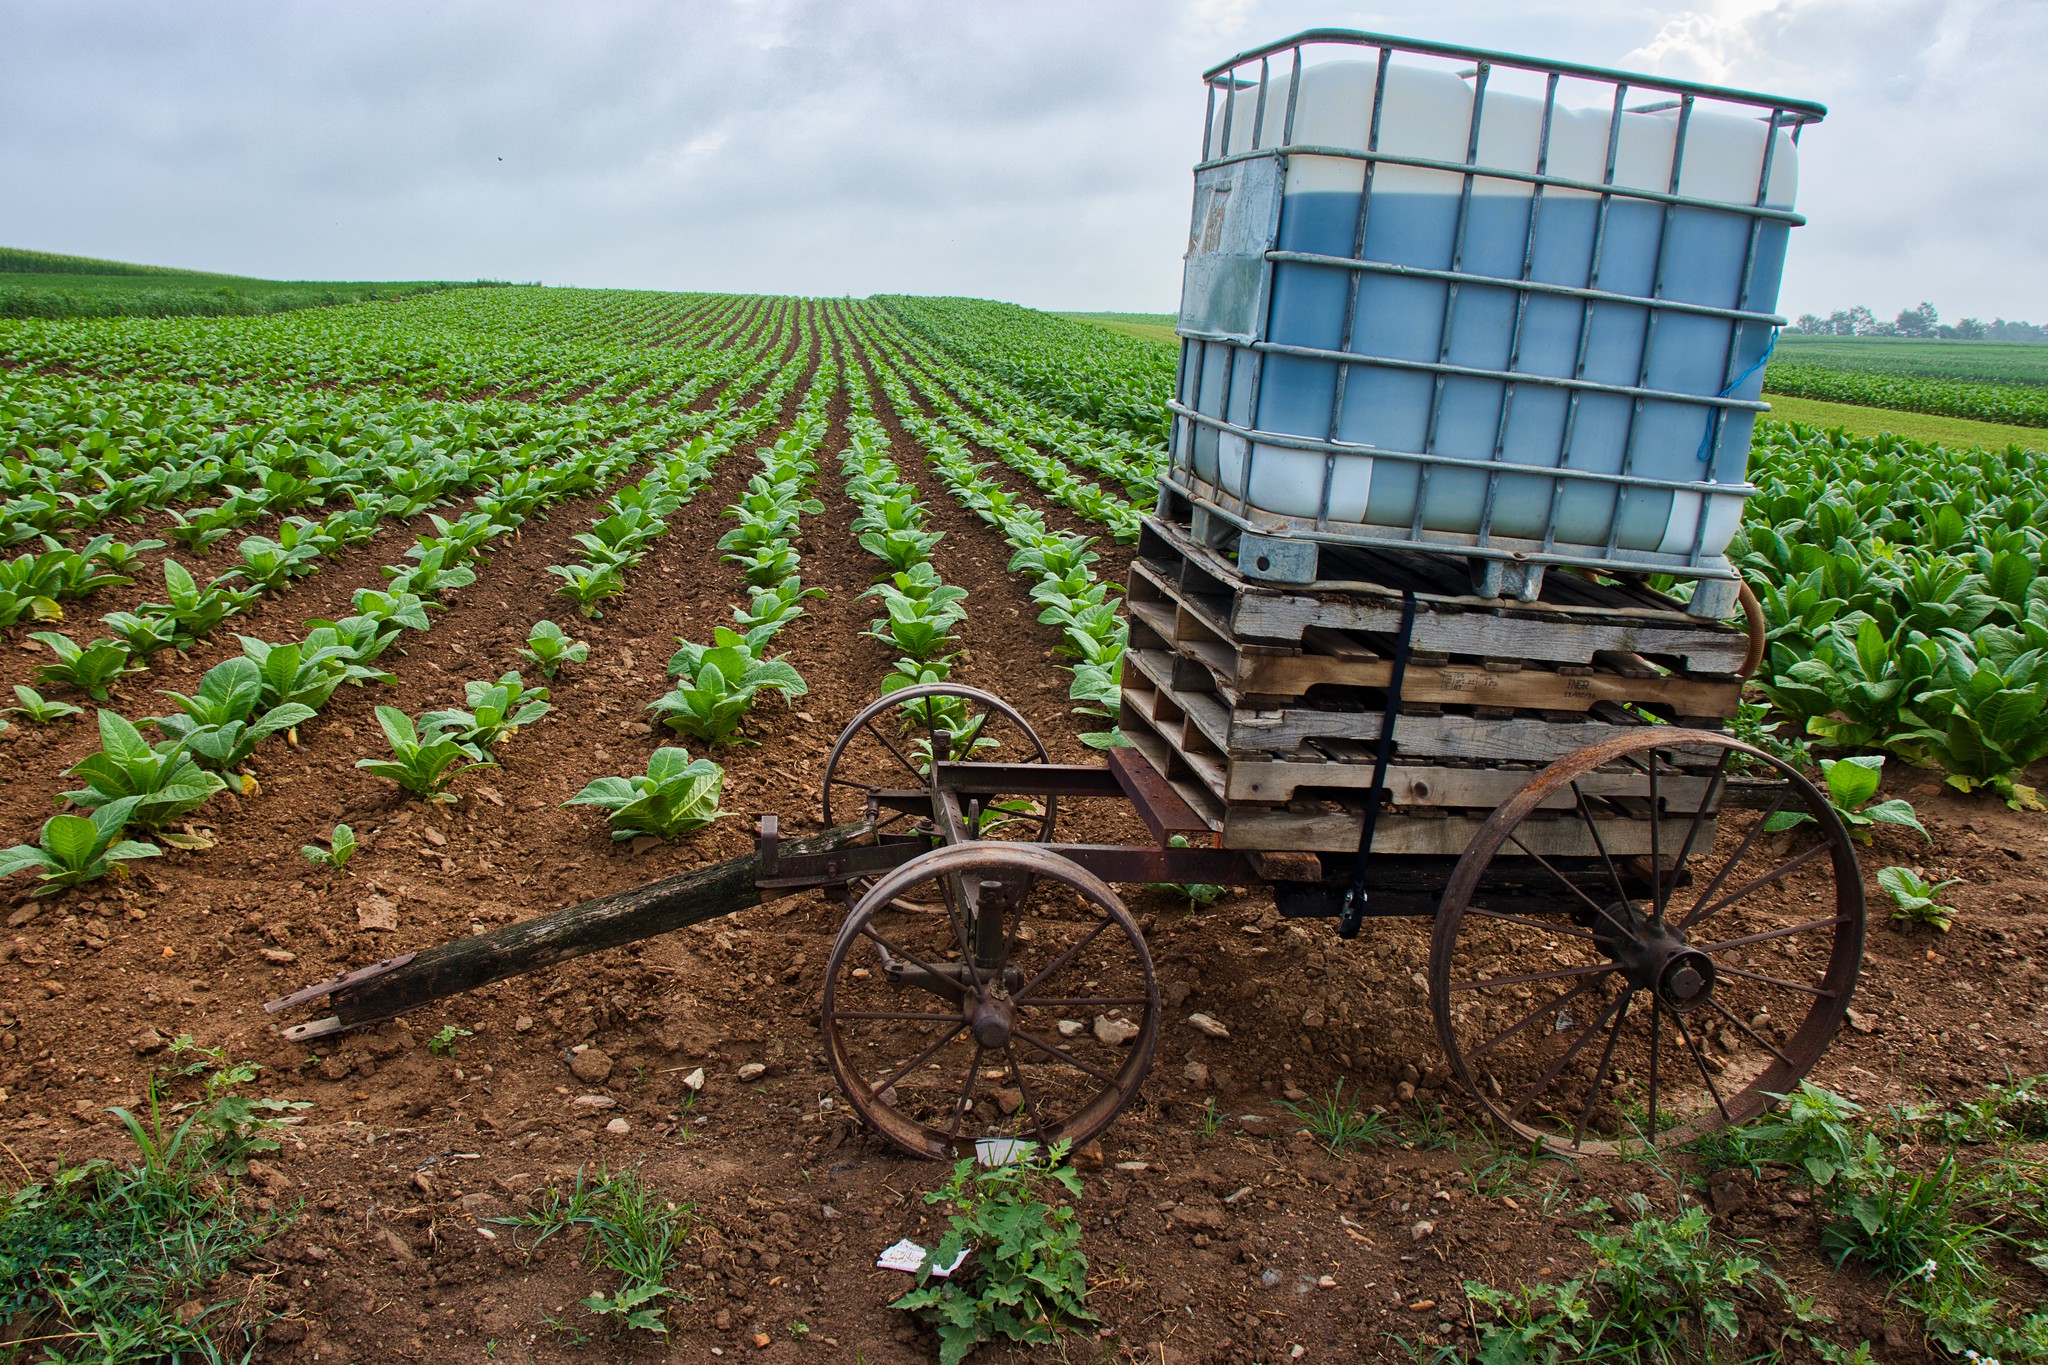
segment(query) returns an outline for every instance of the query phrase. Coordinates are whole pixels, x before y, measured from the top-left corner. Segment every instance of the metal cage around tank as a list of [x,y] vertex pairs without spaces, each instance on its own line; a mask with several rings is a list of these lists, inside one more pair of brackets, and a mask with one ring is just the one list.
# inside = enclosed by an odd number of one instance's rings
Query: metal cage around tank
[[[1770,95],[1364,32],[1318,29],[1240,54],[1207,72],[1208,103],[1180,319],[1181,355],[1163,513],[1191,517],[1214,539],[1250,537],[1257,556],[1239,556],[1248,574],[1285,581],[1317,580],[1318,544],[1363,545],[1457,554],[1471,559],[1478,591],[1534,597],[1546,564],[1700,578],[1694,610],[1720,616],[1733,609],[1734,574],[1723,554],[1702,542],[1716,499],[1751,495],[1745,470],[1733,481],[1716,476],[1723,430],[1731,415],[1766,412],[1760,399],[1735,396],[1763,363],[1742,364],[1744,336],[1783,325],[1784,318],[1756,308],[1759,244],[1767,224],[1798,225],[1800,214],[1767,204],[1781,132],[1792,140],[1826,113],[1820,105]],[[1449,267],[1434,269],[1370,258],[1366,249],[1377,170],[1398,166],[1461,178]],[[1470,88],[1470,117],[1460,161],[1405,154],[1380,145],[1389,73],[1396,60],[1456,64]],[[1349,255],[1281,249],[1282,190],[1292,158],[1339,158],[1363,165]],[[1748,227],[1737,294],[1731,307],[1665,297],[1675,218],[1687,208],[1745,217]],[[1310,57],[1346,47],[1377,53],[1369,123],[1353,147],[1296,141],[1296,114]],[[1444,297],[1437,352],[1431,360],[1361,353],[1354,341],[1364,276],[1433,281]],[[1745,204],[1681,193],[1688,135],[1702,106],[1766,123],[1754,197]],[[1367,366],[1428,376],[1433,386],[1421,449],[1396,449],[1339,440],[1353,375]],[[1341,336],[1335,348],[1292,345],[1271,335],[1276,267],[1347,271]],[[1678,313],[1728,323],[1728,352],[1714,391],[1688,392],[1654,384],[1650,366],[1660,321]],[[1475,185],[1491,181],[1526,186],[1529,217],[1517,276],[1476,272],[1464,260]],[[1323,362],[1336,368],[1327,427],[1312,433],[1269,430],[1257,425],[1267,372],[1276,358]],[[1415,468],[1413,513],[1406,526],[1333,516],[1330,491],[1340,463],[1350,456]],[[1555,173],[1548,161],[1562,84],[1605,91],[1609,128],[1603,174],[1596,181]],[[1546,193],[1596,198],[1585,284],[1546,281],[1533,268]],[[1488,91],[1504,82],[1542,88],[1541,124],[1532,169],[1487,163],[1480,158]],[[1600,287],[1609,221],[1617,202],[1660,209],[1653,280],[1647,294]],[[1717,452],[1699,480],[1660,477],[1642,470],[1644,405],[1661,402],[1698,412],[1701,460]],[[1504,367],[1463,365],[1452,360],[1460,291],[1513,292],[1513,318]],[[1320,455],[1323,485],[1313,516],[1276,514],[1249,500],[1261,448]],[[1491,451],[1480,459],[1437,449],[1448,384],[1474,378],[1502,386]],[[1634,495],[1696,495],[1689,550],[1620,545],[1624,499]],[[1674,115],[1670,171],[1662,190],[1616,182],[1624,114]],[[1570,374],[1535,372],[1523,366],[1524,325],[1537,298],[1578,304],[1577,353]],[[1509,429],[1517,391],[1533,385],[1564,393],[1564,423],[1555,464],[1518,460]],[[1643,317],[1641,358],[1632,384],[1587,377],[1588,348],[1601,310],[1625,310]],[[1618,470],[1573,467],[1573,443],[1582,402],[1593,394],[1630,403]],[[1475,527],[1463,531],[1426,528],[1432,476],[1446,470],[1486,480]],[[1502,534],[1495,523],[1503,477],[1533,476],[1549,482],[1550,507],[1540,536]],[[1605,544],[1576,542],[1558,535],[1558,508],[1572,487],[1612,489],[1614,508]],[[1235,489],[1203,477],[1193,456],[1198,439],[1236,444],[1243,463]],[[1219,404],[1204,400],[1205,383],[1225,395]],[[1219,386],[1208,369],[1227,367]]]

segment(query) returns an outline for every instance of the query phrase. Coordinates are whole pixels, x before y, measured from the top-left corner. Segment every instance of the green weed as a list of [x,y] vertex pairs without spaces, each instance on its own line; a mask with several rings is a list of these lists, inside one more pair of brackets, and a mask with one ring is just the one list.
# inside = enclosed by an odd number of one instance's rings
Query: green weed
[[[1025,1142],[1012,1163],[984,1169],[972,1158],[957,1162],[945,1187],[924,1196],[927,1204],[952,1203],[949,1232],[926,1255],[917,1287],[890,1306],[918,1313],[938,1331],[941,1365],[957,1365],[981,1343],[1001,1338],[1028,1344],[1055,1344],[1069,1321],[1094,1321],[1086,1305],[1087,1258],[1079,1247],[1082,1229],[1072,1205],[1048,1206],[1040,1196],[1055,1188],[1078,1198],[1081,1180],[1065,1163],[1068,1145],[1062,1142],[1045,1149]],[[973,1248],[972,1262],[941,1282],[932,1278],[933,1267],[951,1265],[965,1248]]]
[[583,1229],[585,1259],[620,1275],[622,1283],[614,1294],[595,1293],[580,1301],[583,1307],[618,1330],[642,1330],[666,1336],[666,1301],[678,1296],[665,1282],[672,1262],[686,1240],[692,1208],[660,1198],[633,1172],[610,1172],[600,1165],[594,1174],[579,1170],[571,1190],[547,1185],[538,1194],[535,1209],[521,1216],[494,1221],[535,1232],[532,1251],[557,1233],[573,1227]]

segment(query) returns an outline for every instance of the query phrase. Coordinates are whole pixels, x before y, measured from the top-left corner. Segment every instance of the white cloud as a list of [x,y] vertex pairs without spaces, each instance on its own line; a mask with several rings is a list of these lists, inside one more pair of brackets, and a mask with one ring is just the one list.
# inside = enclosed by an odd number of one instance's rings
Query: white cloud
[[0,98],[0,243],[289,277],[498,277],[641,287],[971,293],[1061,307],[1171,308],[1203,110],[1200,70],[1240,50],[1310,26],[1349,25],[1719,81],[1828,101],[1832,115],[1806,136],[1802,204],[1813,224],[1797,233],[1784,301],[1795,310],[1866,302],[1883,313],[1931,297],[1945,313],[2048,317],[2048,192],[2037,130],[2048,125],[2048,89],[2032,66],[2048,45],[2048,6],[2031,0],[1528,0],[1447,6],[1433,0],[1362,6],[1324,0],[1038,0],[1026,5],[924,0],[607,0],[603,3],[211,0],[206,6],[164,6],[139,0],[0,0],[7,57]]

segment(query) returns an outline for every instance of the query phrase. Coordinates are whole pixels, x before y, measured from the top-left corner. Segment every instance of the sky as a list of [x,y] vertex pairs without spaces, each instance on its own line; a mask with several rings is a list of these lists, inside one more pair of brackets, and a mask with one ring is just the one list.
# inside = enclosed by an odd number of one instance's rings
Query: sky
[[819,294],[967,294],[1055,309],[1164,312],[1176,308],[1209,65],[1311,26],[1358,28],[1733,85],[1827,103],[1830,117],[1803,136],[1799,211],[1780,307],[1787,315],[1867,304],[1883,317],[1930,299],[1944,318],[2048,318],[2048,0],[1402,0],[1372,7],[1293,0],[565,0],[561,3],[0,0],[0,244],[285,279],[494,278],[583,286]]

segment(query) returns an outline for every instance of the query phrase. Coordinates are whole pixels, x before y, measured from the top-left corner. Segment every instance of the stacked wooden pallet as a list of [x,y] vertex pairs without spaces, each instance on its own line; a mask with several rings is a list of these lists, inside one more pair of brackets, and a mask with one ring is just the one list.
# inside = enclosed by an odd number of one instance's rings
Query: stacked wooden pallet
[[[1716,730],[1736,711],[1748,638],[1740,628],[1687,615],[1681,605],[1641,587],[1552,572],[1540,599],[1530,604],[1470,596],[1461,565],[1424,555],[1367,550],[1326,553],[1326,573],[1340,568],[1345,577],[1295,589],[1254,582],[1178,524],[1149,518],[1142,532],[1128,587],[1129,646],[1125,655],[1121,725],[1127,735],[1222,835],[1223,846],[1251,850],[1351,853],[1357,846],[1407,589],[1418,602],[1376,852],[1455,856],[1493,809],[1548,762],[1656,720]],[[1639,772],[1627,767],[1591,773],[1577,785],[1598,813],[1609,853],[1642,853],[1650,843]],[[1554,797],[1558,818],[1532,825],[1546,855],[1596,854],[1573,791]],[[1666,824],[1697,809],[1709,778],[1680,771],[1662,789]]]

